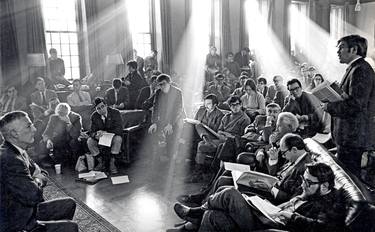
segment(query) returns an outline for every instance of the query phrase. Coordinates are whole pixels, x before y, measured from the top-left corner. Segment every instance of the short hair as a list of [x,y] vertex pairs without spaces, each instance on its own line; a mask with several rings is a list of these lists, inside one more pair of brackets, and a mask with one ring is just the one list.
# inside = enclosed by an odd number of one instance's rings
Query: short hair
[[253,91],[257,91],[256,85],[254,81],[255,80],[249,79],[245,82],[244,86],[250,86],[250,87]]
[[233,52],[228,52],[226,55],[227,59],[230,55],[233,56],[234,56]]
[[97,97],[96,99],[95,97],[94,104],[95,107],[98,105],[102,103],[106,104],[105,100],[103,100],[105,99],[101,97]]
[[210,46],[210,50],[209,48],[210,51],[214,49],[216,52],[217,50],[218,49],[214,46]]
[[158,70],[152,70],[152,75],[156,75],[157,76],[161,74],[163,74]]
[[247,47],[242,48],[243,51],[250,52],[250,49]]
[[220,73],[218,74],[216,74],[215,77],[216,80],[220,79],[223,80],[224,78],[224,76]]
[[365,58],[367,54],[367,39],[358,35],[354,34],[352,35],[344,36],[337,41],[337,47],[341,42],[345,42],[348,46],[348,48],[358,47],[357,48],[357,55],[361,56],[361,57]]
[[69,104],[65,103],[60,103],[56,106],[55,110],[55,114],[58,115],[60,115],[59,112],[64,109],[67,110],[67,114],[69,114],[71,111],[71,106],[70,108]]
[[1,134],[5,137],[8,132],[8,130],[7,125],[8,125],[14,121],[20,119],[24,117],[27,117],[28,115],[26,112],[22,111],[13,111],[7,113],[0,118],[0,130]]
[[231,95],[227,101],[229,105],[232,103],[237,102],[235,101],[239,101],[239,103],[242,103],[242,101],[240,97],[236,95],[232,96]]
[[114,78],[112,82],[112,86],[116,89],[119,89],[121,87],[122,83],[121,79],[117,78]]
[[35,80],[35,86],[39,81],[43,81],[45,84],[45,82],[44,78],[40,77],[37,77]]
[[295,83],[298,83],[299,87],[302,87],[302,85],[300,81],[298,79],[294,78],[292,79],[287,82],[287,86],[291,85]]
[[57,53],[57,50],[55,48],[51,48],[49,51],[50,55],[52,53]]
[[266,78],[262,77],[260,77],[256,80],[259,82],[257,83],[262,82],[266,84],[267,84],[267,82]]
[[248,76],[244,75],[240,75],[239,80],[248,79]]
[[135,60],[131,60],[127,62],[127,66],[128,66],[136,70],[138,66],[137,62]]
[[267,104],[266,108],[273,108],[281,110],[281,108],[279,104],[275,103],[272,102],[272,103]]
[[169,75],[163,73],[159,75],[158,75],[157,79],[155,80],[159,83],[165,80],[166,81],[169,83],[171,82],[171,79]]
[[297,118],[293,113],[287,112],[281,112],[278,116],[278,117],[277,121],[280,122],[282,121],[284,123],[291,129],[291,131],[295,132],[297,129],[299,125],[298,119]]
[[284,78],[280,75],[275,75],[273,78],[273,82],[276,78],[280,78],[282,82]]
[[72,85],[73,84],[77,82],[80,84],[82,84],[80,79],[75,79],[72,81]]
[[217,105],[218,103],[218,99],[216,95],[214,94],[210,94],[208,95],[203,99],[206,100],[212,100],[213,105]]
[[330,166],[324,163],[317,162],[319,163],[312,163],[306,164],[306,168],[311,175],[317,178],[319,182],[324,183],[324,182],[328,182],[329,186],[328,188],[331,189],[333,189],[335,184],[335,176]]
[[299,150],[306,150],[306,145],[304,142],[303,138],[299,135],[291,133],[286,133],[282,138],[282,139],[284,142],[285,146],[289,149],[295,147]]
[[158,76],[159,75],[152,75],[150,79],[151,83],[155,82]]

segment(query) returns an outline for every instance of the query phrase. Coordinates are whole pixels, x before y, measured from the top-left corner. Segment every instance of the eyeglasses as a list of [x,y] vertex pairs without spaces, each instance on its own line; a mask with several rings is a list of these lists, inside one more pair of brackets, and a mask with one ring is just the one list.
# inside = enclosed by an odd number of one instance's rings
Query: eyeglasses
[[107,106],[103,105],[99,105],[101,106],[97,106],[96,109],[96,110],[100,110],[105,108]]
[[288,150],[282,151],[280,149],[280,153],[283,158],[284,156],[286,153],[286,152],[290,151],[289,148]]
[[294,92],[300,89],[302,87],[297,86],[297,87],[289,89],[290,92]]
[[240,105],[242,103],[233,103],[229,105],[231,106],[229,107],[235,107]]
[[302,174],[301,177],[301,178],[304,183],[306,183],[306,186],[309,187],[316,184],[320,184],[322,182],[315,182],[307,179],[306,180]]

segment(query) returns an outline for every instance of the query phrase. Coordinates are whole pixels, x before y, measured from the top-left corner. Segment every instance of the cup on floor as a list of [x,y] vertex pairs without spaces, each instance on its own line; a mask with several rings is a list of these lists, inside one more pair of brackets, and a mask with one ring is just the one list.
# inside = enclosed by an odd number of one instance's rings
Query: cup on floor
[[56,174],[59,174],[57,175],[61,174],[61,164],[56,164],[54,165]]

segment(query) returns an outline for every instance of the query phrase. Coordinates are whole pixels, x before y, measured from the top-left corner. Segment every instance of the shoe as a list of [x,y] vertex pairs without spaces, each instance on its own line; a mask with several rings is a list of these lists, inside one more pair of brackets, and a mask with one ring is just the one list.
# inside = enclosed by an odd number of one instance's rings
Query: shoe
[[174,210],[175,212],[180,218],[190,222],[196,225],[199,225],[203,216],[204,212],[204,210],[199,207],[191,208],[186,206],[182,204],[177,202],[174,206]]
[[104,165],[103,160],[100,156],[98,159],[98,164],[94,167],[94,171],[102,171],[104,169]]
[[182,195],[181,195],[176,198],[178,202],[183,203],[192,204],[190,203],[197,204],[201,204],[205,196],[204,194],[200,193],[196,194]]
[[118,172],[117,168],[115,164],[115,158],[111,158],[110,163],[110,173],[113,174],[118,174]]
[[190,222],[186,221],[181,224],[177,225],[175,225],[175,228],[165,230],[167,231],[165,232],[177,232],[198,231],[199,227],[196,225]]

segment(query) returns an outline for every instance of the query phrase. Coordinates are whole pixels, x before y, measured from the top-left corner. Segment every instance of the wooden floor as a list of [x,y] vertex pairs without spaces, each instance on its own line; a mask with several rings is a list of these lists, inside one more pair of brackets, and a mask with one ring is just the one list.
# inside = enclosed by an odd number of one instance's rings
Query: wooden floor
[[79,175],[70,168],[64,166],[62,175],[56,175],[52,169],[49,170],[51,176],[61,183],[67,188],[67,190],[84,202],[91,208],[115,226],[122,231],[138,231],[143,232],[154,231],[164,231],[168,228],[172,228],[174,224],[181,221],[174,213],[173,209],[173,205],[178,195],[197,191],[202,186],[199,184],[184,184],[183,179],[189,169],[184,167],[189,166],[183,161],[178,163],[175,159],[171,158],[167,161],[160,161],[156,153],[149,152],[149,145],[146,144],[141,147],[141,151],[137,158],[129,165],[124,166],[120,168],[121,174],[128,175],[130,180],[129,184],[112,185],[111,180],[107,179],[101,181],[93,185],[77,182],[75,180]]

